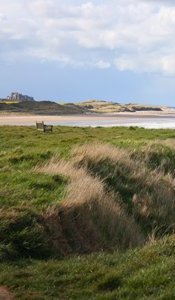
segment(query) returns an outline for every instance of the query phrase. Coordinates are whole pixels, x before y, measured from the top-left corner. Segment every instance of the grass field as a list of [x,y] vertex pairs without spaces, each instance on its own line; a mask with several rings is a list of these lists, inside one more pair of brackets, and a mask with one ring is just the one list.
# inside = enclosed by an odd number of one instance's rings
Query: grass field
[[0,285],[9,289],[17,299],[175,299],[174,279],[175,245],[174,231],[175,227],[175,192],[174,188],[175,162],[175,132],[171,130],[148,130],[141,128],[96,128],[54,127],[54,133],[47,133],[37,132],[34,127],[19,127],[1,126],[0,132]]

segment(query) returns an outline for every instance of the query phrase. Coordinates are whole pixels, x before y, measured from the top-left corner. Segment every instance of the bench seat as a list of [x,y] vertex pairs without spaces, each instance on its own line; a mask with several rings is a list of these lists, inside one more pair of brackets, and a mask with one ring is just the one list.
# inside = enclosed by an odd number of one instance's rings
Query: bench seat
[[43,123],[45,122],[36,122],[36,126],[37,130],[45,132],[52,132],[53,130],[53,125],[47,125]]

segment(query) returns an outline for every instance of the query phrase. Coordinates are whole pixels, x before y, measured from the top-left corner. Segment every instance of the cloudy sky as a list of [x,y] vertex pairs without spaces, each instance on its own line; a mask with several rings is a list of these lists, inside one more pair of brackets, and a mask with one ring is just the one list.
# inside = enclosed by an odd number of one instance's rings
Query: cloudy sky
[[11,91],[18,91],[33,96],[37,99],[45,99],[65,101],[76,101],[93,98],[124,102],[133,102],[175,105],[175,0],[169,0],[81,0],[0,0],[0,98],[9,95]]

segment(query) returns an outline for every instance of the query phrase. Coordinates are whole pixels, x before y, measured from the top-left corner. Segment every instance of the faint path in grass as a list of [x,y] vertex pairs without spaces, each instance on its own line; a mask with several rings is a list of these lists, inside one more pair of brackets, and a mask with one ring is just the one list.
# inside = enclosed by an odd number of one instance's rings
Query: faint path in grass
[[0,286],[0,300],[15,300],[14,296],[13,296],[9,290],[5,287],[4,286]]

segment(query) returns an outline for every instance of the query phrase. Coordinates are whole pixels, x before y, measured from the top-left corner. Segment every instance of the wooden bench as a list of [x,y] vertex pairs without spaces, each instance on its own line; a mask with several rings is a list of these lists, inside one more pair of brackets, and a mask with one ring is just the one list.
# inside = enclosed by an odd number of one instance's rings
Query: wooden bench
[[52,132],[53,130],[53,125],[47,125],[43,123],[45,122],[36,122],[36,126],[37,130],[45,132]]

